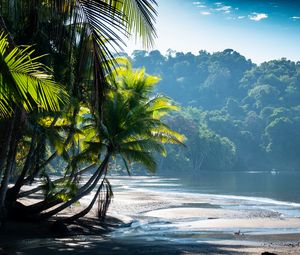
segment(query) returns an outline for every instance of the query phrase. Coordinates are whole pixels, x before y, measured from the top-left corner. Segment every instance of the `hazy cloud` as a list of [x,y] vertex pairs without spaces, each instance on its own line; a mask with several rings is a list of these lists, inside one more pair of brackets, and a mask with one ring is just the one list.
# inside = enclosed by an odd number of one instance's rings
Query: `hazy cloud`
[[226,12],[231,10],[233,8],[230,6],[224,6],[214,9],[217,11],[222,11]]
[[294,16],[290,18],[294,20],[299,20],[300,18],[300,16]]
[[249,19],[257,22],[263,20],[263,19],[267,19],[268,17],[268,15],[264,13],[251,13],[253,14],[249,15]]
[[236,17],[239,19],[243,19],[247,16],[240,16]]
[[207,8],[207,6],[205,5],[198,5],[195,7],[200,8]]
[[215,2],[214,4],[217,6],[222,6],[224,4],[221,2]]
[[208,16],[206,15],[211,15],[211,12],[205,11],[200,13],[202,15]]

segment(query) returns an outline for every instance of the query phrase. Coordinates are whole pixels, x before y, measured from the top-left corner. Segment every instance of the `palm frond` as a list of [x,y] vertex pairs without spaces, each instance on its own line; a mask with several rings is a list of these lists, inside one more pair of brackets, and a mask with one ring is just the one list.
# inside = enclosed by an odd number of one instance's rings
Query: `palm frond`
[[8,53],[8,45],[7,40],[3,33],[0,36],[0,104],[1,108],[0,112],[8,114],[12,112],[12,105],[22,105],[28,112],[36,106],[40,109],[55,111],[59,110],[61,105],[68,102],[68,95],[61,85],[60,85],[53,80],[50,69],[37,61],[44,56],[32,57],[34,50],[29,46],[21,48],[22,47],[16,47]]
[[120,154],[130,162],[135,162],[139,163],[149,170],[151,172],[155,172],[156,168],[157,168],[157,164],[152,153],[150,152],[143,151],[130,149],[121,149]]

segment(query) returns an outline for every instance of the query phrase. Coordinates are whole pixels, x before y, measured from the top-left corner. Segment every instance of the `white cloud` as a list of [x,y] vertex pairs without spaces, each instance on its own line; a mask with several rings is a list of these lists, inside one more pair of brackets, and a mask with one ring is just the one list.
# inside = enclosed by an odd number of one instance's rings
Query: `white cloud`
[[214,9],[217,11],[222,11],[227,12],[231,10],[233,8],[230,6],[224,6]]
[[294,16],[290,18],[294,20],[299,20],[300,18],[300,16]]
[[221,2],[215,2],[214,4],[217,6],[222,6],[224,4]]
[[207,8],[207,6],[205,5],[198,5],[195,7],[200,8]]
[[239,16],[236,18],[240,19],[244,19],[246,17],[244,16]]
[[257,22],[263,20],[263,19],[267,19],[268,17],[268,15],[264,13],[251,13],[253,14],[249,15],[249,19]]
[[208,16],[206,15],[211,15],[211,12],[205,11],[200,13],[202,15]]
[[195,2],[197,1],[191,3],[194,5],[201,5],[203,3],[199,1]]

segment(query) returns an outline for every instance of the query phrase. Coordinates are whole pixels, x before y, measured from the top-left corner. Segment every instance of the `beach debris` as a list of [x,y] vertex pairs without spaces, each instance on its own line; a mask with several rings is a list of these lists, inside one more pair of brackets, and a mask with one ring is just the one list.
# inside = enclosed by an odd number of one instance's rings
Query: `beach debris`
[[278,254],[268,252],[264,252],[260,255],[276,255]]

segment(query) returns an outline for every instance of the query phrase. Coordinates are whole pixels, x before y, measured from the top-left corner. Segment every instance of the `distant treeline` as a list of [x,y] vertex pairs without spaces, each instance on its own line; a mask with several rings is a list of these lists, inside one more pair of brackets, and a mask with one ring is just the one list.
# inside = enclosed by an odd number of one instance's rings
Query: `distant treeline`
[[228,49],[221,52],[211,54],[205,51],[200,51],[198,55],[172,52],[165,56],[158,51],[135,51],[132,56],[134,68],[145,66],[147,73],[160,76],[162,80],[157,87],[158,92],[173,98],[182,107],[182,111],[168,119],[169,125],[186,135],[187,139],[186,144],[188,148],[169,147],[168,157],[163,159],[160,164],[160,173],[175,171],[179,174],[204,170],[298,170],[300,165],[300,62],[295,63],[286,59],[275,60],[256,65],[234,50]]

